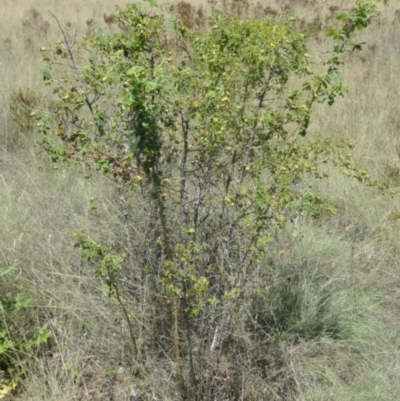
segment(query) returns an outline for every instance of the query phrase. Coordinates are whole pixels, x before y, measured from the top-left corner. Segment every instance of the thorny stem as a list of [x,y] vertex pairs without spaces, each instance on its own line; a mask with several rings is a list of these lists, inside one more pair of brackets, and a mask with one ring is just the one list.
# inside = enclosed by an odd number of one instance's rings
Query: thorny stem
[[131,320],[128,312],[120,296],[119,290],[119,286],[115,283],[114,282],[115,295],[116,293],[117,300],[125,316],[128,326],[131,339],[131,341],[133,348],[133,354],[136,360],[138,359],[138,350],[136,338],[134,334],[134,333]]
[[122,210],[124,230],[126,244],[128,252],[128,260],[130,268],[133,269],[134,267],[132,251],[133,251],[133,244],[129,228],[129,215],[126,204],[126,200],[125,198],[123,189],[120,187],[118,189],[118,195]]

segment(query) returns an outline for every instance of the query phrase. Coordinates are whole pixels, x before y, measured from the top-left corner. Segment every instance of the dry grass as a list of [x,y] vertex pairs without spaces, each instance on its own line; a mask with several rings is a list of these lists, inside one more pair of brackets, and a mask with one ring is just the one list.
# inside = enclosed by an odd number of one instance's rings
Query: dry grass
[[[157,355],[147,361],[149,374],[146,380],[137,378],[127,370],[127,329],[116,313],[116,307],[101,291],[90,267],[82,263],[70,235],[71,230],[81,227],[98,238],[118,240],[120,228],[116,218],[120,212],[111,184],[101,177],[86,181],[82,172],[64,166],[55,171],[34,148],[34,138],[15,130],[7,105],[12,95],[20,89],[42,93],[39,47],[60,37],[56,22],[47,11],[56,14],[62,23],[70,22],[79,35],[96,25],[103,26],[111,23],[112,5],[95,2],[29,0],[17,7],[10,0],[2,3],[0,43],[0,144],[0,185],[2,197],[0,208],[0,264],[14,263],[16,274],[7,279],[7,286],[21,289],[35,301],[31,318],[35,321],[46,320],[53,335],[50,345],[27,362],[29,378],[14,400],[137,400],[135,393],[153,394],[154,399],[173,400],[173,384],[167,368],[157,363]],[[400,393],[400,342],[398,318],[400,309],[400,259],[399,255],[400,195],[400,115],[397,109],[400,85],[399,8],[394,3],[362,36],[368,47],[344,66],[344,77],[350,88],[350,94],[330,108],[318,108],[311,135],[349,137],[359,142],[354,154],[374,175],[388,179],[397,193],[391,198],[382,196],[333,172],[327,181],[312,183],[340,208],[338,214],[319,222],[299,221],[286,233],[278,236],[269,256],[274,262],[277,276],[297,275],[307,300],[304,319],[313,313],[313,298],[324,288],[330,295],[330,314],[340,316],[340,323],[348,335],[340,339],[318,339],[278,347],[280,367],[272,367],[264,400],[283,400],[279,393],[287,381],[296,390],[284,399],[311,401],[397,400]],[[305,25],[322,25],[341,3],[318,0],[277,1],[261,1],[255,10],[277,15],[291,4]],[[213,4],[196,4],[193,14],[189,14],[191,1],[174,8],[186,18],[187,26],[202,25],[201,12]],[[316,54],[326,45],[317,39],[309,52]],[[97,197],[98,210],[90,211],[90,197]],[[137,307],[136,314],[151,313],[143,307]],[[245,2],[236,1],[237,6],[247,7]],[[141,214],[140,207],[136,206],[137,220]],[[253,380],[249,365],[249,377],[242,380]]]

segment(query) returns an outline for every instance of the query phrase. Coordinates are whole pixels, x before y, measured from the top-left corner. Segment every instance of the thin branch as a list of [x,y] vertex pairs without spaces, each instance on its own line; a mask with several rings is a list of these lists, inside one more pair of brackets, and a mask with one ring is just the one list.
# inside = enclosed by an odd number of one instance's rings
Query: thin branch
[[70,59],[73,64],[74,69],[77,70],[78,70],[77,63],[76,65],[75,59],[72,52],[72,47],[74,47],[70,45],[69,40],[63,28],[62,27],[60,22],[58,18],[53,13],[49,12],[53,17],[56,21],[61,32],[63,36],[66,47],[70,57]]

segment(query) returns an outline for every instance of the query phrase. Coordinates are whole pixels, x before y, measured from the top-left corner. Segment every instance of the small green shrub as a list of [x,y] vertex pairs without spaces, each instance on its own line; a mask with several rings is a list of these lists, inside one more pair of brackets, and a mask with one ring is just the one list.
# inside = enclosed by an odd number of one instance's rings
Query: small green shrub
[[[159,355],[170,367],[178,396],[184,400],[261,399],[264,389],[255,394],[251,387],[238,388],[236,379],[247,375],[249,366],[257,359],[257,345],[245,342],[261,327],[265,337],[255,339],[261,344],[275,334],[290,341],[299,338],[306,340],[320,336],[340,337],[340,324],[327,311],[330,293],[321,293],[306,320],[302,312],[307,309],[305,295],[297,278],[274,284],[268,295],[261,295],[270,281],[271,272],[265,262],[265,252],[277,230],[283,230],[289,220],[306,215],[316,218],[335,209],[307,184],[307,177],[322,179],[327,176],[324,166],[329,163],[366,184],[385,190],[385,185],[374,180],[351,159],[351,142],[318,138],[312,141],[307,136],[315,102],[330,104],[347,92],[339,73],[343,53],[361,49],[361,45],[351,43],[352,32],[367,26],[377,14],[374,3],[359,0],[355,8],[338,16],[341,27],[328,31],[335,44],[322,65],[316,66],[307,52],[307,36],[298,30],[294,17],[269,15],[244,20],[222,12],[214,12],[203,29],[194,29],[192,23],[157,12],[152,1],[146,9],[135,3],[117,13],[119,28],[117,32],[86,36],[76,47],[62,31],[64,40],[42,50],[47,66],[43,71],[44,82],[53,88],[57,100],[54,109],[39,111],[37,125],[43,136],[42,145],[53,161],[68,160],[103,172],[115,181],[122,210],[121,217],[126,249],[110,249],[81,234],[76,238],[86,258],[97,265],[96,273],[125,311],[131,334],[136,374],[146,376],[145,366],[140,364],[148,354]],[[140,197],[145,205],[148,227],[142,237],[133,235],[134,225],[130,218],[127,198]],[[131,318],[119,291],[135,306],[150,304],[152,312],[140,329],[131,325]],[[265,380],[264,368],[252,370],[252,376]],[[255,326],[246,325],[249,313]]]
[[[0,389],[0,398],[6,394],[14,388],[20,378],[25,373],[22,366],[23,361],[39,346],[47,341],[50,336],[49,332],[44,325],[41,329],[34,328],[26,330],[26,327],[19,327],[26,325],[27,317],[27,311],[32,301],[29,299],[19,294],[15,295],[10,293],[0,295],[0,306],[1,310],[0,323],[0,370],[2,382],[2,389]],[[3,276],[12,270],[1,267],[2,271],[0,275]]]

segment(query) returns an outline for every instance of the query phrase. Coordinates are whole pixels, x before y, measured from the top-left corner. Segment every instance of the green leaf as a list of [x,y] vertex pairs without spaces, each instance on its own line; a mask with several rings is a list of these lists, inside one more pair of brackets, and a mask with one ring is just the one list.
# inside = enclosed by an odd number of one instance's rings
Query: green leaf
[[145,68],[141,66],[132,66],[126,73],[126,75],[130,76],[133,75],[137,75],[142,72],[145,71]]
[[52,75],[50,70],[48,68],[44,68],[41,70],[42,78],[45,81],[50,81],[52,79]]
[[1,266],[0,264],[0,277],[3,276],[7,275],[10,272],[16,267],[12,265],[8,266]]

